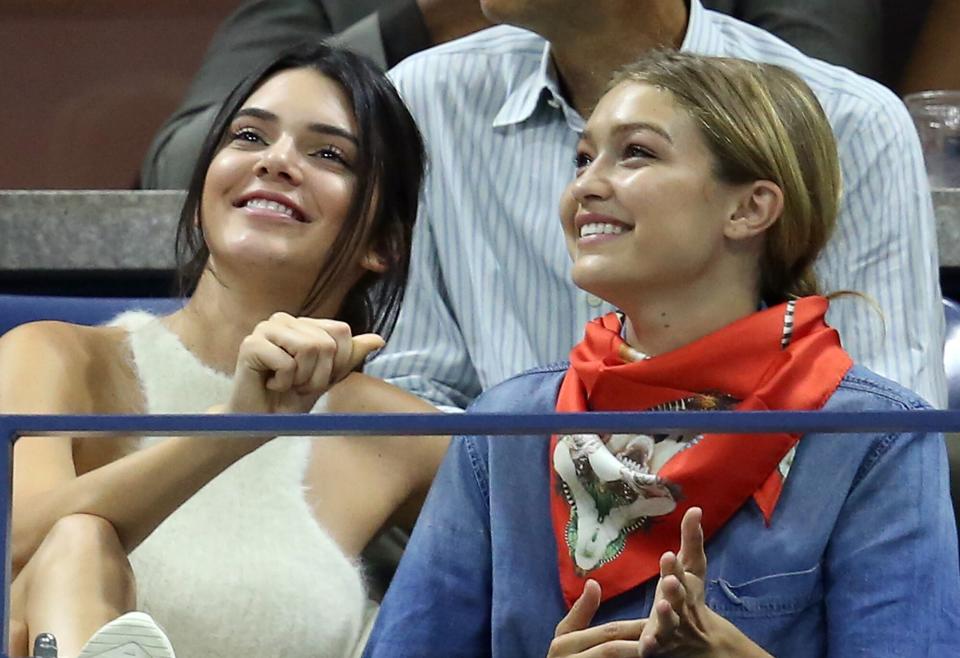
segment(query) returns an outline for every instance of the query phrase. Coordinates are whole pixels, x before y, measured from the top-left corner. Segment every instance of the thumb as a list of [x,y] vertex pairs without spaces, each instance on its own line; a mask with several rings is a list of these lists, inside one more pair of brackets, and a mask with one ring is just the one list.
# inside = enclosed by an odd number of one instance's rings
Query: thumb
[[351,342],[351,353],[344,376],[358,367],[372,351],[382,348],[385,344],[383,338],[377,334],[367,333],[352,337]]
[[588,579],[580,596],[574,603],[567,615],[558,623],[555,632],[555,637],[568,633],[588,628],[600,604],[601,596],[601,587],[594,579]]

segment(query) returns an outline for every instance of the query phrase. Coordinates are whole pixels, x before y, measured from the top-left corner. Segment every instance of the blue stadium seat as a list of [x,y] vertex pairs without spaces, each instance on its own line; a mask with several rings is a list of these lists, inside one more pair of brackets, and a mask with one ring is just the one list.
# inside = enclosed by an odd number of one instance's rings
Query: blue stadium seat
[[103,323],[125,310],[142,309],[157,313],[169,313],[183,305],[184,300],[179,298],[124,298],[98,297],[94,298],[26,295],[0,295],[0,335],[21,324],[41,320],[57,320],[86,325],[93,325]]

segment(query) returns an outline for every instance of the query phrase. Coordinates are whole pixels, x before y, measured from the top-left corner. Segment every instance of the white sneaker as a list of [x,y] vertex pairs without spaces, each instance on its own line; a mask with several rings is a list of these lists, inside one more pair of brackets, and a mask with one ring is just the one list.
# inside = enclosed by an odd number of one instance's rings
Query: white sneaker
[[164,632],[148,614],[141,612],[129,612],[108,623],[99,629],[83,647],[78,658],[175,658],[173,647]]

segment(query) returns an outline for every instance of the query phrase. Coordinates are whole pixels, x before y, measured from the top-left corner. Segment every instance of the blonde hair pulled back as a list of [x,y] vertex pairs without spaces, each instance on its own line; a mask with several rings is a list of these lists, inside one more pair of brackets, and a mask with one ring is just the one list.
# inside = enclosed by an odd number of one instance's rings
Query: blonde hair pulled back
[[821,293],[813,268],[814,262],[835,228],[841,190],[841,174],[834,135],[822,107],[808,85],[794,73],[782,67],[730,58],[711,57],[668,51],[654,51],[616,73],[609,88],[625,82],[645,83],[671,92],[674,101],[698,123],[714,158],[717,179],[733,185],[768,179],[783,191],[784,207],[780,218],[766,231],[764,251],[760,263],[760,295],[767,304],[776,304],[791,298]]

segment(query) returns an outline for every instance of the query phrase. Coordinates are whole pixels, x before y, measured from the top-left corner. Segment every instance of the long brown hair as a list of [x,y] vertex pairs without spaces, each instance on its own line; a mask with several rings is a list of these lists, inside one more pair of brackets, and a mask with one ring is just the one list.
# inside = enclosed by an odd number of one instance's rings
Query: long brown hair
[[190,183],[177,230],[177,259],[181,294],[193,293],[210,255],[202,233],[201,198],[209,164],[223,144],[230,123],[247,98],[269,78],[284,70],[308,67],[339,83],[349,99],[358,126],[359,156],[355,168],[358,182],[349,214],[324,260],[309,294],[303,301],[299,313],[308,314],[319,304],[329,287],[354,265],[356,255],[372,247],[388,266],[384,273],[366,272],[347,294],[336,318],[349,323],[354,333],[376,332],[386,338],[394,326],[408,276],[412,234],[426,160],[421,135],[410,113],[386,76],[369,60],[348,51],[319,44],[295,46],[253,72],[237,86],[223,104],[204,143]]

